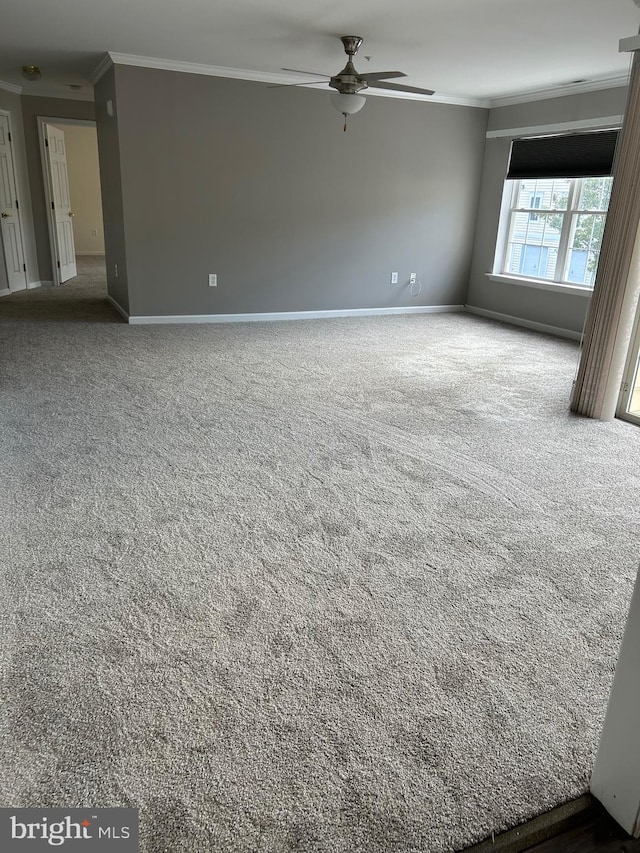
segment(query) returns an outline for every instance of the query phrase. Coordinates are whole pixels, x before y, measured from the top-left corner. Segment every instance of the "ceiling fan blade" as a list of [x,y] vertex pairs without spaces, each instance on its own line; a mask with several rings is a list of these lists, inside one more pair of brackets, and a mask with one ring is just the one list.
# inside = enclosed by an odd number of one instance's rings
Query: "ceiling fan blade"
[[378,80],[406,77],[405,73],[397,71],[389,71],[387,72],[376,72],[361,74],[358,75],[361,79],[371,83],[371,81]]
[[326,84],[328,80],[324,79],[322,80],[311,81],[303,83],[283,84],[273,84],[266,87],[268,88],[279,88],[294,87],[309,86],[317,84]]
[[328,75],[321,72],[314,72],[304,71],[297,69],[285,68],[281,68],[282,71],[286,71],[296,73],[309,75],[314,76],[320,76],[329,79],[332,75]]
[[394,91],[428,95],[434,95],[434,90],[425,89],[399,84],[380,82],[374,82],[370,84],[371,88],[391,90]]

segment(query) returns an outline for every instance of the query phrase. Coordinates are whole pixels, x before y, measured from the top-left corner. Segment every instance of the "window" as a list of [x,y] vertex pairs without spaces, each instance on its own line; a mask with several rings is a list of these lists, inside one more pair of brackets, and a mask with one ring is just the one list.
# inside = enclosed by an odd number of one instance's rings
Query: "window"
[[[530,201],[530,207],[533,209],[540,209],[542,199],[541,195],[532,195]],[[529,216],[530,221],[537,221],[537,214],[533,213],[530,213]]]
[[523,178],[507,181],[512,185],[511,200],[506,227],[507,238],[501,273],[587,287],[592,287],[595,279],[605,221],[611,190],[612,178],[607,176],[582,178]]

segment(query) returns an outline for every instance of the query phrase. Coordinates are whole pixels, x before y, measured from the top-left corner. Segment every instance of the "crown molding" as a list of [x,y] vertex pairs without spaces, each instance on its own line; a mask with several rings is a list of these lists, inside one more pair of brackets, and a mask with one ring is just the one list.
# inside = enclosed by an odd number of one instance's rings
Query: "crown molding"
[[[101,62],[90,79],[95,84],[111,65],[126,65],[200,75],[274,84],[288,85],[305,82],[305,88],[326,89],[326,84],[307,84],[307,78],[291,73],[268,72],[219,66],[119,53],[110,52]],[[470,98],[444,95],[437,93],[432,96],[427,96],[411,93],[383,91],[376,91],[372,88],[366,91],[366,96],[387,97],[418,101],[429,103],[439,103],[486,108],[490,105],[488,99]]]
[[302,82],[302,78],[288,73],[264,72],[259,71],[196,63],[184,61],[110,52],[108,55],[113,63],[169,71],[244,80],[248,81],[273,83],[286,85],[291,83]]
[[63,100],[76,100],[93,102],[94,98],[93,91],[85,92],[53,87],[39,88],[36,90],[30,90],[22,89],[22,96],[49,98]]
[[0,80],[0,89],[17,94],[21,94],[23,90],[23,87],[15,84]]
[[627,87],[629,78],[627,74],[623,74],[582,83],[568,84],[514,94],[506,97],[490,98],[490,108],[514,105],[527,102],[554,98],[612,88]]
[[437,103],[482,108],[490,108],[490,100],[486,98],[477,98],[454,96],[436,93],[430,96],[426,96],[413,93],[393,92],[389,92],[385,90],[376,90],[372,88],[365,91],[365,96],[390,97],[409,100],[421,101],[427,103]]
[[106,53],[89,78],[90,83],[95,86],[95,85],[114,63],[110,54]]
[[[125,65],[184,73],[274,84],[288,85],[305,82],[305,88],[326,89],[326,83],[308,84],[306,78],[292,73],[266,72],[250,69],[243,69],[113,52],[109,52],[104,57],[91,76],[90,81],[94,85],[112,65]],[[623,74],[580,83],[567,84],[522,92],[503,97],[491,98],[463,97],[436,93],[430,97],[413,93],[393,92],[371,89],[366,90],[366,96],[382,97],[483,108],[492,108],[517,104],[612,88],[626,87],[628,83],[628,74]]]

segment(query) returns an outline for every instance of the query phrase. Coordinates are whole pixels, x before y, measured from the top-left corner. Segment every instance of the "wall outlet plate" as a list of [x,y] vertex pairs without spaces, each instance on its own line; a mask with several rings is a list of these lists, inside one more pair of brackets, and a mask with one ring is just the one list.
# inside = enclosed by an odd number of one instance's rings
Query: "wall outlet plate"
[[217,287],[217,274],[209,274],[208,279],[208,283],[209,287]]
[[392,272],[391,275],[391,284],[397,284],[398,282],[398,272]]
[[410,276],[409,283],[411,284],[415,284],[417,280],[417,273],[413,272],[409,274],[411,275]]

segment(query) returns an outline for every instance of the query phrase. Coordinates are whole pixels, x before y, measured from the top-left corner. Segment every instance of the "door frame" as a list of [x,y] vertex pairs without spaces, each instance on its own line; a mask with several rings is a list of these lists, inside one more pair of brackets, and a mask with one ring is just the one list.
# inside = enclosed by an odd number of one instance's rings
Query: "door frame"
[[62,118],[47,116],[37,116],[37,121],[41,163],[46,208],[53,282],[53,286],[60,286],[60,276],[57,264],[55,223],[52,214],[52,202],[51,177],[48,159],[46,155],[45,136],[45,125],[51,124],[59,126],[63,125],[96,127],[96,120],[89,120],[70,118]]
[[[11,154],[14,185],[19,204],[18,203],[17,215],[25,269],[24,273],[25,277],[25,289],[29,289],[29,280],[28,269],[26,269],[27,260],[25,248],[25,235],[23,219],[24,201],[20,201],[21,194],[20,189],[21,185],[19,180],[21,176],[13,144],[15,140],[15,136],[13,128],[11,111],[4,109],[0,109],[0,114],[6,117],[8,121],[8,126],[11,137]],[[12,291],[8,287],[7,290],[0,291],[0,295],[8,295],[14,292],[22,292],[20,291]],[[6,252],[3,240],[3,253],[6,269]],[[8,269],[7,271],[7,284],[8,282]],[[0,234],[0,241],[2,237]]]

